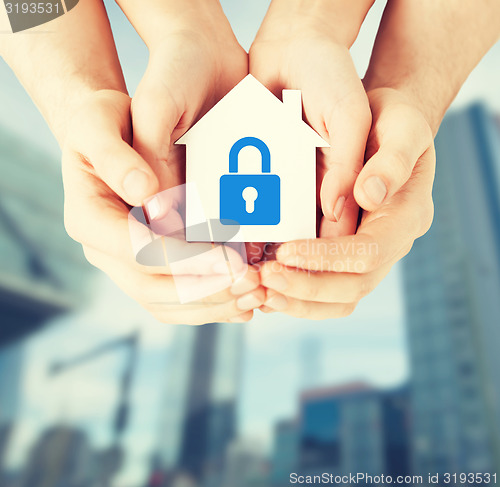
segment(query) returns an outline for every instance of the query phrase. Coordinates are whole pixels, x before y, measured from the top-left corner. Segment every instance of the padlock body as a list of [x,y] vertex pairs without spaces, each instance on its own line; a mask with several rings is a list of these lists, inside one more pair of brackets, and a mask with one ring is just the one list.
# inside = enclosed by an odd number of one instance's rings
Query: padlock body
[[[277,225],[280,221],[280,180],[279,176],[272,174],[253,174],[249,175],[241,174],[227,174],[220,177],[220,218],[222,223],[227,225],[236,222],[242,225]],[[254,211],[250,213],[246,211],[246,202],[243,196],[243,190],[248,187],[254,187],[259,194],[254,202]]]

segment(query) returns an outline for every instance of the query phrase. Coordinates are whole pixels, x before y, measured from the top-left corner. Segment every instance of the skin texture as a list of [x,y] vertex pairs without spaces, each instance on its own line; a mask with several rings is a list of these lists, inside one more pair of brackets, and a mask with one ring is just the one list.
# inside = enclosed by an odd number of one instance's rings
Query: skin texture
[[[276,260],[264,263],[261,270],[262,282],[268,289],[264,311],[281,311],[293,316],[314,319],[322,319],[347,316],[354,310],[359,300],[372,291],[387,274],[393,265],[409,252],[414,240],[424,234],[430,226],[433,214],[432,193],[432,184],[434,176],[435,155],[431,133],[422,115],[399,93],[392,89],[381,88],[367,93],[374,119],[368,140],[368,153],[374,154],[370,160],[375,161],[392,151],[395,146],[412,161],[416,161],[412,176],[392,197],[374,211],[363,213],[362,221],[355,235],[349,235],[286,243],[280,246],[276,253]],[[400,126],[404,119],[404,127]]]
[[[435,160],[433,137],[445,112],[465,78],[500,34],[500,1],[482,0],[467,3],[460,0],[389,0],[364,83],[358,78],[348,51],[373,0],[273,0],[248,56],[238,43],[217,0],[119,0],[119,4],[149,48],[149,66],[133,99],[128,96],[106,13],[100,0],[85,0],[67,14],[51,22],[50,35],[39,28],[26,33],[0,36],[0,54],[11,66],[43,114],[62,147],[65,194],[65,222],[69,234],[82,244],[87,259],[110,276],[120,287],[162,322],[198,324],[214,321],[247,321],[255,308],[314,319],[340,317],[351,313],[360,299],[372,290],[429,227],[433,216],[431,193]],[[170,263],[152,268],[137,264],[130,240],[129,224],[140,234],[142,228],[128,218],[129,207],[143,205],[153,223],[180,222],[180,216],[170,202],[154,197],[157,192],[184,183],[185,158],[182,149],[172,144],[250,71],[279,97],[283,88],[302,89],[305,118],[332,146],[318,155],[318,240],[268,246],[265,263],[246,267],[235,250],[228,257],[244,276],[233,286],[196,304],[178,305]],[[187,285],[202,280],[215,283],[222,278],[209,260],[182,270]],[[263,258],[263,245],[247,245],[250,262]],[[361,223],[357,229],[359,208],[364,209]]]
[[[130,98],[125,94],[114,91],[101,91],[90,98],[75,115],[69,128],[67,142],[63,151],[63,177],[65,189],[65,222],[67,231],[71,237],[82,244],[87,260],[107,274],[129,295],[155,316],[159,321],[175,324],[202,324],[207,322],[239,320],[251,318],[252,310],[263,302],[265,292],[259,285],[259,274],[253,269],[245,267],[238,253],[229,251],[229,259],[240,269],[241,279],[232,287],[193,304],[179,304],[175,285],[169,265],[149,267],[138,265],[131,247],[131,234],[140,234],[141,230],[138,222],[129,227],[129,207],[106,182],[111,180],[127,166],[147,165],[131,146]],[[186,268],[180,275],[178,270],[175,278],[182,279],[186,286],[195,285],[199,279],[212,282],[215,287],[224,278],[211,268],[211,260],[201,260],[195,268]],[[176,217],[173,207],[169,212],[170,219]],[[170,159],[177,164],[176,155],[172,154]],[[180,241],[181,245],[196,245]],[[205,244],[208,251],[211,244]]]
[[[321,319],[350,314],[361,298],[373,290],[394,264],[410,250],[414,240],[426,232],[431,223],[433,211],[431,195],[435,161],[433,138],[448,107],[470,72],[489,48],[498,40],[500,32],[500,3],[488,0],[473,4],[456,1],[423,0],[418,2],[391,0],[385,12],[364,83],[367,91],[373,118],[365,156],[366,163],[357,178],[354,188],[354,199],[364,211],[362,221],[353,237],[332,237],[319,233],[321,238],[305,246],[298,242],[285,244],[277,250],[276,257],[280,266],[273,268],[270,263],[264,264],[262,271],[262,282],[269,290],[263,311],[280,311],[296,316]],[[472,40],[464,45],[463,38]],[[358,269],[354,262],[360,262]]]
[[[51,35],[2,36],[1,51],[41,110],[58,139],[63,153],[63,177],[65,189],[65,224],[69,235],[82,244],[87,260],[110,276],[120,287],[161,321],[171,323],[200,324],[213,321],[238,321],[251,319],[254,309],[263,303],[265,292],[259,285],[259,274],[253,269],[244,267],[238,253],[229,251],[230,260],[241,267],[243,276],[230,288],[195,304],[180,305],[169,266],[145,267],[137,264],[131,248],[128,215],[130,206],[140,206],[158,191],[184,182],[184,161],[182,151],[167,144],[161,158],[147,161],[141,154],[148,156],[147,145],[140,137],[142,124],[133,129],[131,113],[135,113],[135,121],[147,118],[154,105],[155,111],[172,116],[171,129],[180,133],[238,82],[247,73],[247,55],[237,44],[226,50],[226,63],[213,57],[220,47],[208,43],[211,35],[192,25],[197,37],[186,31],[166,33],[167,42],[155,46],[144,82],[138,92],[134,110],[127,94],[106,14],[100,1],[90,0],[79,4],[74,10],[51,24]],[[212,261],[200,262],[196,269],[188,268],[181,277],[189,285],[200,279],[217,284],[222,278],[212,267]],[[167,86],[180,88],[160,91],[162,80],[156,86],[155,79],[163,80],[169,75]],[[26,53],[36,53],[31,63],[25,63]],[[192,85],[180,82],[183,78],[195,80]],[[174,214],[174,209],[164,207],[165,213]],[[162,125],[156,114],[152,122]]]
[[[371,115],[366,94],[350,56],[349,49],[372,2],[362,2],[342,5],[338,2],[307,2],[274,0],[250,50],[250,72],[279,97],[284,88],[301,89],[305,117],[314,129],[330,144],[331,148],[321,150],[318,165],[318,215],[323,233],[333,235],[354,234],[359,209],[352,195],[355,180],[363,165],[364,151],[371,122]],[[338,14],[344,8],[343,17]]]
[[101,0],[86,0],[73,11],[50,22],[50,34],[44,25],[22,32],[10,35],[0,35],[0,54],[13,70],[43,115],[61,146],[64,144],[67,126],[74,110],[84,102],[87,96],[102,89],[110,89],[125,92],[126,88],[118,58],[109,22]]

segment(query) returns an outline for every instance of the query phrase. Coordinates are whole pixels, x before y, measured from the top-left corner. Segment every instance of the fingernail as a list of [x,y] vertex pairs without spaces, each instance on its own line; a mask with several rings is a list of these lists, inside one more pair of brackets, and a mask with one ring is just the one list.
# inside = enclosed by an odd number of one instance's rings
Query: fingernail
[[146,207],[148,214],[150,220],[153,220],[160,214],[161,210],[161,206],[160,199],[156,196],[148,202],[146,206]]
[[253,294],[248,294],[246,295],[241,297],[237,300],[236,304],[239,309],[243,311],[250,310],[258,307],[262,304],[262,300]]
[[252,280],[245,277],[239,279],[231,286],[230,291],[233,295],[241,295],[246,294],[254,290],[258,287],[258,282]]
[[286,309],[288,306],[288,302],[286,298],[282,295],[277,294],[268,299],[264,304],[268,307],[275,310],[280,311]]
[[285,277],[279,274],[274,273],[267,276],[264,276],[263,281],[264,286],[275,290],[280,292],[285,291],[288,286],[288,282]]
[[387,194],[387,189],[385,184],[380,177],[376,176],[370,176],[365,182],[363,187],[366,194],[370,200],[374,203],[378,205],[382,203],[385,198]]
[[333,210],[333,218],[335,222],[339,222],[343,212],[345,205],[346,200],[345,196],[340,196],[337,200]]
[[133,169],[125,178],[123,182],[123,187],[128,197],[135,200],[140,201],[144,200],[148,196],[147,192],[149,187],[149,175],[145,172],[138,169]]

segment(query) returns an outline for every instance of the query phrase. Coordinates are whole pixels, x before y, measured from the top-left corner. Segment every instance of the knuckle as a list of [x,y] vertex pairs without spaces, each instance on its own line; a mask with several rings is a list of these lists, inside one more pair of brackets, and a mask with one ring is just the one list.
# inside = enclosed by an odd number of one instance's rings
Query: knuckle
[[97,169],[97,167],[101,168],[106,168],[110,166],[113,162],[113,160],[116,156],[116,151],[110,144],[105,144],[100,147],[98,152],[95,157],[94,161],[92,161],[92,165]]
[[361,275],[358,280],[356,292],[354,294],[354,299],[356,302],[360,300],[372,292],[374,288],[373,284],[369,278],[365,275]]
[[305,295],[302,299],[309,301],[320,301],[319,297],[321,292],[317,282],[316,280],[312,280],[307,286],[304,293]]
[[412,171],[412,166],[411,161],[409,161],[406,155],[399,150],[396,150],[392,152],[389,163],[390,165],[389,170],[390,168],[389,176],[398,184],[402,184],[408,180],[411,175]]
[[351,303],[343,305],[341,310],[340,311],[339,316],[340,318],[344,318],[350,316],[354,311],[358,303],[356,301],[355,303]]
[[294,300],[291,307],[295,308],[294,309],[293,315],[299,318],[307,318],[314,319],[314,317],[312,313],[311,314],[311,309],[312,303],[309,303],[305,301],[298,300]]

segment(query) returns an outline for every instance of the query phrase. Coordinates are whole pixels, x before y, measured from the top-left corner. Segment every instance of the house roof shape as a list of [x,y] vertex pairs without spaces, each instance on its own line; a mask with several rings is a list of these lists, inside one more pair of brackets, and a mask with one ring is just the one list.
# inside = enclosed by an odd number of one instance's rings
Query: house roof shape
[[283,102],[278,98],[253,76],[249,74],[241,81],[199,120],[183,135],[174,144],[187,145],[196,134],[202,132],[205,126],[221,111],[229,109],[237,113],[243,113],[247,110],[265,110],[266,117],[274,113],[278,117],[286,120],[290,124],[299,124],[300,133],[306,141],[315,147],[329,147],[328,143],[302,119],[302,106],[300,90],[283,90]]

